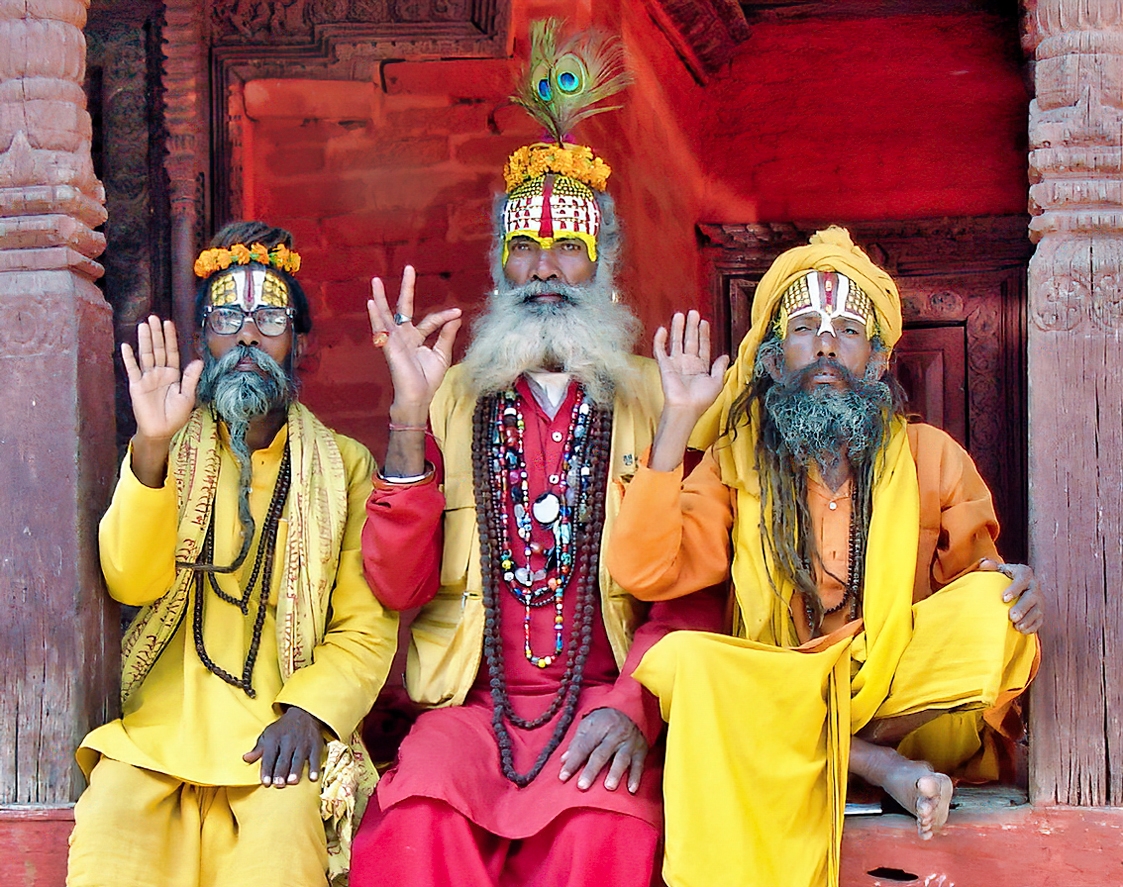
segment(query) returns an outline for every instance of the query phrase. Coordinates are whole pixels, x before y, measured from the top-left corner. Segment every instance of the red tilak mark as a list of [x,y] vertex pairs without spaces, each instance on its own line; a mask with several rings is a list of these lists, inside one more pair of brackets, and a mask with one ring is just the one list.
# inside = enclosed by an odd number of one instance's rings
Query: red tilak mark
[[251,310],[255,301],[253,273],[247,269],[245,273],[244,307],[247,312]]
[[554,174],[546,174],[543,185],[543,198],[542,215],[540,220],[539,237],[544,238],[552,238],[554,235],[551,207],[551,199],[554,182]]

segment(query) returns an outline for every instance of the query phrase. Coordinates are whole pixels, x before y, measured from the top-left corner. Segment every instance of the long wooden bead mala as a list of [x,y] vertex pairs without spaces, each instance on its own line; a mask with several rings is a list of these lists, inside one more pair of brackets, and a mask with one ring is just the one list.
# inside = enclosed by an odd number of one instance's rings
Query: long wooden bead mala
[[[214,674],[229,684],[241,689],[251,698],[256,698],[256,692],[252,686],[252,675],[259,650],[272,581],[276,542],[279,524],[291,485],[291,461],[287,441],[278,476],[260,534],[253,568],[241,596],[237,598],[224,593],[218,585],[213,564],[214,540],[214,507],[198,565],[191,565],[196,572],[192,625],[194,645],[200,661]],[[255,615],[250,646],[245,660],[241,677],[236,677],[214,662],[206,651],[203,636],[204,601],[206,582],[204,576],[208,577],[212,589],[220,599],[239,608],[244,616],[248,615],[250,602],[255,585],[259,586],[257,611]]]
[[[485,613],[484,654],[488,669],[493,706],[492,724],[498,746],[504,777],[521,787],[528,785],[541,771],[571,726],[577,710],[586,661],[590,652],[599,593],[599,548],[603,529],[612,425],[611,411],[594,409],[588,433],[590,439],[584,468],[589,468],[589,483],[574,507],[574,564],[583,567],[575,603],[575,620],[566,643],[566,667],[550,706],[536,718],[524,719],[515,713],[508,696],[501,631],[501,600],[505,579],[499,551],[505,527],[499,509],[507,506],[493,495],[494,483],[491,461],[494,429],[499,421],[503,396],[492,395],[479,398],[473,418],[473,478],[480,541]],[[520,773],[515,770],[509,727],[530,731],[546,724],[561,711],[561,717],[529,772]]]

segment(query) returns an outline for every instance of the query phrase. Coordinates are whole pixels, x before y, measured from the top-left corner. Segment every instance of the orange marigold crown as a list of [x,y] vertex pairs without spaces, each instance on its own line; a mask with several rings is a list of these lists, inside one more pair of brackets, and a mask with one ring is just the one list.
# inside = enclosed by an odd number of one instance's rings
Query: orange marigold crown
[[526,181],[540,177],[548,173],[555,173],[583,183],[597,191],[604,191],[611,169],[605,161],[594,154],[591,148],[581,145],[545,143],[536,143],[520,148],[512,154],[504,168],[504,175],[507,191],[511,192]]
[[300,269],[301,263],[300,255],[283,244],[279,244],[270,249],[258,242],[248,246],[238,243],[226,248],[212,248],[203,251],[194,263],[194,274],[200,278],[206,278],[233,265],[245,265],[252,262],[273,267],[294,274]]

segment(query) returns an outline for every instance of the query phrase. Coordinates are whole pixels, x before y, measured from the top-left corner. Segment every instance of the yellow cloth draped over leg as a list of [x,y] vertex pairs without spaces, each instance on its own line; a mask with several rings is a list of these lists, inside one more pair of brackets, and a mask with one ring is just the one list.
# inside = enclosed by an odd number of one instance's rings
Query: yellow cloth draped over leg
[[837,886],[850,737],[873,719],[932,709],[955,711],[914,742],[912,751],[929,760],[926,745],[948,739],[957,749],[971,746],[963,734],[978,724],[972,710],[996,713],[1030,682],[1036,664],[1037,638],[1020,635],[1011,625],[1001,594],[1009,580],[997,573],[971,573],[913,607],[911,597],[918,545],[919,487],[904,425],[896,424],[874,490],[864,586],[864,621],[798,648],[788,607],[793,589],[789,582],[771,586],[759,521],[760,503],[757,491],[739,488],[733,572],[742,639],[679,631],[658,642],[644,657],[634,676],[658,697],[669,726],[665,771],[666,851],[663,876],[669,887],[813,887]]

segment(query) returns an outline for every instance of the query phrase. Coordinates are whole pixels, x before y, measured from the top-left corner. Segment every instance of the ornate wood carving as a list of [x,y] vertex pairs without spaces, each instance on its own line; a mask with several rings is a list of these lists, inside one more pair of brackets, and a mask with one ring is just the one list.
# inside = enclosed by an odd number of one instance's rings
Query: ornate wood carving
[[199,187],[199,180],[207,174],[210,165],[208,108],[209,86],[206,63],[205,12],[203,5],[195,0],[166,0],[163,35],[164,62],[162,79],[167,137],[166,167],[171,209],[171,270],[173,314],[180,337],[182,357],[187,357],[193,325],[194,278],[191,267],[201,244],[201,232],[206,228],[207,208],[205,201],[206,190]]
[[228,161],[237,155],[231,108],[236,107],[238,85],[250,79],[296,77],[331,80],[370,80],[376,78],[378,64],[385,59],[401,59],[502,57],[507,52],[508,0],[286,0],[265,4],[256,0],[212,1],[206,4],[210,28],[212,152],[225,160],[213,169],[214,223],[216,227],[236,215],[236,196],[242,170]]
[[739,44],[749,37],[749,28],[741,5],[731,0],[656,0],[648,6],[655,20],[666,34],[694,76],[701,81],[728,62]]
[[[141,8],[116,10],[116,15],[95,17],[87,26],[87,86],[94,123],[94,164],[105,186],[107,211],[104,291],[113,311],[117,343],[134,340],[136,324],[151,313],[171,316],[169,211],[164,162],[165,142],[160,112],[159,69],[160,13]],[[118,446],[124,446],[135,430],[123,367],[118,364],[116,389]]]
[[72,754],[79,737],[113,712],[118,657],[113,651],[116,609],[105,594],[98,567],[96,528],[114,470],[110,311],[94,282],[103,272],[96,259],[105,247],[104,234],[94,229],[105,221],[104,193],[91,164],[91,126],[83,90],[86,0],[26,0],[0,4],[0,440],[0,486],[6,493],[0,517],[0,599],[7,615],[0,627],[0,804],[59,804],[74,800],[83,783]]
[[1031,487],[1030,554],[1055,603],[1043,638],[1047,655],[1035,686],[1032,711],[1031,789],[1034,797],[1050,804],[1123,805],[1123,610],[1120,593],[1123,582],[1123,373],[1116,356],[1123,310],[1123,1],[1025,0],[1025,48],[1035,61],[1036,98],[1030,104],[1031,237],[1039,242],[1029,267],[1029,480]]
[[[943,327],[960,328],[965,341],[966,417],[945,423],[952,434],[962,427],[961,441],[971,453],[992,490],[1003,526],[1003,551],[1009,559],[1024,557],[1026,525],[1025,445],[1024,275],[1031,248],[1025,233],[1026,217],[1003,217],[855,223],[847,226],[858,243],[895,278],[902,295],[906,332],[898,351],[909,349],[909,331]],[[727,332],[726,348],[732,353],[748,328],[756,284],[778,254],[805,242],[818,225],[785,223],[742,225],[700,224],[705,253],[712,266],[714,315]]]

